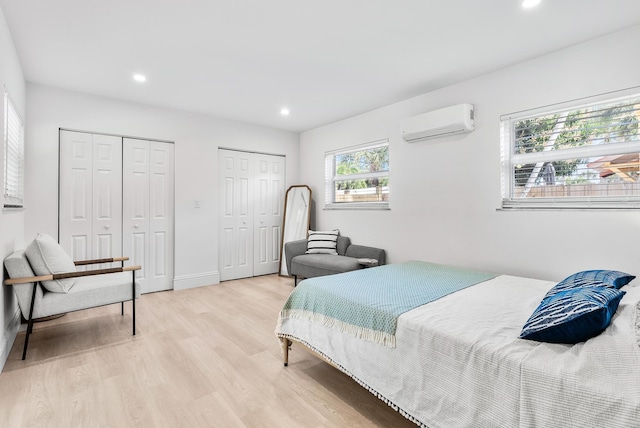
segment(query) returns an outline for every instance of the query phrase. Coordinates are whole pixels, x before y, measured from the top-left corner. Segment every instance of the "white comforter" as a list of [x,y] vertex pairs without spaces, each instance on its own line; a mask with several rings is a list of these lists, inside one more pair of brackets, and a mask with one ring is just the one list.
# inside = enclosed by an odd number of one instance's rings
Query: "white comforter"
[[277,333],[293,337],[326,356],[346,373],[409,418],[422,425],[433,428],[475,427],[640,427],[640,349],[636,336],[636,309],[640,296],[640,284],[624,286],[625,295],[609,328],[599,336],[577,345],[549,344],[518,339],[521,328],[546,293],[554,284],[550,282],[503,275],[445,297],[399,316],[396,336],[397,348],[390,348],[342,334],[330,328],[297,319],[285,319]]

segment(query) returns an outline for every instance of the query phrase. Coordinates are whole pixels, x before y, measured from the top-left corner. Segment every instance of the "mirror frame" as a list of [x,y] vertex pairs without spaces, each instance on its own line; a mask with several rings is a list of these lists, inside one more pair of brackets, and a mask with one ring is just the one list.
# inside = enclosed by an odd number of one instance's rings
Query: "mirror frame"
[[286,261],[283,261],[284,249],[285,242],[284,241],[285,232],[287,217],[287,207],[289,198],[289,194],[293,189],[302,188],[306,188],[309,193],[309,200],[307,213],[306,217],[306,221],[305,238],[307,234],[310,226],[311,211],[312,203],[312,192],[311,188],[307,185],[291,185],[287,190],[285,195],[283,217],[282,229],[280,247],[280,252],[278,272],[279,276],[291,276],[287,270],[287,275],[282,274],[282,268],[283,262],[286,267]]

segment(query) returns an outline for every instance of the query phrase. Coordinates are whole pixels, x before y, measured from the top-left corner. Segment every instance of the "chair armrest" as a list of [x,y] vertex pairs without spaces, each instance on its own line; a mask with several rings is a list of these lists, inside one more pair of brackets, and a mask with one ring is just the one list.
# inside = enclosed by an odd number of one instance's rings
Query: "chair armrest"
[[384,265],[386,262],[386,253],[384,249],[353,244],[348,247],[345,255],[350,257],[357,258],[368,258],[378,260],[378,265]]
[[4,281],[3,284],[8,286],[11,285],[15,285],[24,284],[43,281],[49,280],[53,280],[53,275],[44,275],[42,276],[25,277],[19,278],[9,278]]
[[123,257],[119,257],[100,259],[74,261],[75,266],[94,264],[107,263],[111,263],[116,262],[125,261],[129,260],[129,257],[125,256]]
[[92,270],[77,272],[70,272],[46,275],[30,277],[7,279],[4,281],[4,285],[12,285],[44,281],[79,277],[115,273],[138,270],[142,267],[137,265],[138,266],[119,267],[113,268]]
[[285,256],[286,260],[287,272],[291,273],[291,260],[295,257],[299,255],[305,254],[307,247],[307,239],[301,239],[303,240],[292,241],[285,243]]

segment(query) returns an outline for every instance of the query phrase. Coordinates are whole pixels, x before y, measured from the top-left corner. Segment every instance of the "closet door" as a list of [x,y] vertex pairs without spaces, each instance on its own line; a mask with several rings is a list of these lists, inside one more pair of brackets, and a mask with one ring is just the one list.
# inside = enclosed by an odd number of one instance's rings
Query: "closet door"
[[253,165],[253,154],[220,149],[219,154],[220,182],[221,186],[221,209],[220,220],[221,224],[220,247],[220,275],[222,281],[253,276]]
[[285,157],[255,154],[255,165],[254,183],[255,187],[254,208],[254,264],[253,275],[255,276],[274,273],[278,271],[280,250],[280,243],[282,232],[282,221]]
[[[120,137],[60,130],[59,162],[60,166],[59,215],[59,234],[60,244],[74,260],[81,260],[122,256],[122,201],[121,197],[122,183],[122,146]],[[91,268],[107,267],[95,265]]]
[[147,250],[149,246],[149,156],[149,141],[130,139],[123,139],[123,146],[123,253],[129,257],[132,265],[140,265],[141,269],[136,272],[136,281],[140,284],[142,292],[147,292],[147,287],[149,267],[149,255]]
[[149,272],[150,282],[149,291],[157,291],[173,289],[174,267],[174,185],[174,144],[150,141],[150,151],[149,216]]
[[173,289],[173,153],[173,144],[144,140],[123,138],[123,245],[125,254],[129,256],[133,265],[140,265],[143,269],[136,271],[136,279],[140,284],[143,293]]
[[284,187],[285,157],[219,149],[219,156],[221,208],[220,217],[220,246],[219,266],[221,281],[274,273],[278,271],[279,251],[281,232]]

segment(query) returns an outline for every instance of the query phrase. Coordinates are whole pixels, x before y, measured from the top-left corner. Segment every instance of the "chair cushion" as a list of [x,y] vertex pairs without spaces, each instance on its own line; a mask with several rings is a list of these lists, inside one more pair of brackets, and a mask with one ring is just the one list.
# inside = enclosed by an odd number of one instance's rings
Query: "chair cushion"
[[291,264],[291,274],[301,276],[305,278],[309,278],[346,272],[362,268],[357,259],[350,257],[337,255],[319,254],[304,254],[293,258]]
[[[33,271],[38,275],[46,275],[59,273],[76,272],[75,264],[71,258],[51,236],[44,234],[38,234],[34,240],[26,247],[25,253]],[[42,285],[50,292],[67,293],[75,283],[75,278],[47,281],[42,281]]]
[[[5,258],[4,265],[10,278],[14,279],[19,278],[33,277],[35,275],[29,263],[23,250],[17,250]],[[16,295],[19,307],[25,319],[28,319],[34,285],[36,288],[36,300],[41,299],[43,294],[42,287],[38,284],[28,283],[16,284],[12,286]]]
[[[133,296],[132,281],[132,272],[117,273],[79,277],[73,287],[67,294],[57,293],[45,293],[42,299],[34,309],[34,317],[41,317],[121,302],[131,300]],[[140,297],[140,283],[136,282],[135,298]]]

